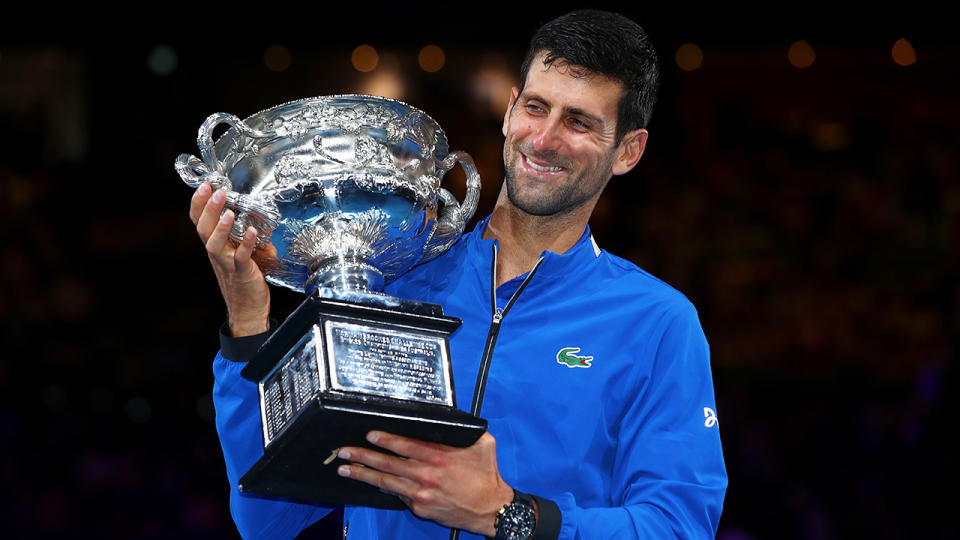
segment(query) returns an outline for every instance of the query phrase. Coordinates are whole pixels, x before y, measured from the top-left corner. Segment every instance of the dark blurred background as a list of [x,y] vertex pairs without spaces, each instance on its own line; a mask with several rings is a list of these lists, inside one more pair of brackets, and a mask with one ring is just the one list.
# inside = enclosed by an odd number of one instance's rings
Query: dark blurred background
[[[646,26],[662,56],[663,84],[646,154],[632,174],[613,180],[590,222],[599,244],[679,288],[696,304],[711,346],[718,410],[730,483],[718,537],[730,540],[773,538],[957,538],[956,449],[949,437],[958,406],[960,191],[957,148],[960,125],[960,41],[944,14],[874,7],[846,11],[800,4],[758,11],[647,8],[606,3]],[[125,13],[50,9],[6,18],[0,42],[0,220],[5,237],[0,246],[0,521],[4,538],[233,538],[222,458],[213,425],[210,367],[224,310],[212,272],[186,213],[191,192],[172,169],[179,152],[197,153],[195,133],[206,116],[219,110],[244,117],[281,102],[322,94],[361,92],[397,97],[429,112],[447,131],[452,147],[473,154],[485,183],[478,217],[490,211],[501,181],[502,114],[527,42],[535,27],[576,5],[411,5],[367,3],[348,8],[222,8],[155,4]],[[295,293],[274,290],[275,313],[282,317],[301,300]],[[337,535],[336,515],[310,532]],[[447,180],[460,195],[464,177],[456,170]]]

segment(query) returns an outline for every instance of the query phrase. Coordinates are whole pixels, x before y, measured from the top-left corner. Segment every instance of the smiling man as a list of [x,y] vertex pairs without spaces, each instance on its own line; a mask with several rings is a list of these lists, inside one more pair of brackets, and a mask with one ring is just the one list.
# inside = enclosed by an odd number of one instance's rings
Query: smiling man
[[[709,538],[715,535],[727,482],[722,456],[707,345],[694,308],[683,295],[630,263],[599,249],[586,224],[608,180],[631,171],[643,154],[658,75],[655,54],[643,29],[617,14],[583,10],[560,17],[537,30],[521,72],[522,86],[512,91],[503,124],[505,180],[494,211],[444,255],[409,272],[387,287],[388,294],[440,303],[447,314],[464,320],[450,341],[457,394],[474,396],[469,410],[489,420],[489,431],[471,448],[453,448],[373,431],[367,441],[389,453],[358,447],[341,448],[339,474],[396,493],[410,509],[402,512],[353,507],[344,509],[347,538],[448,538],[451,528],[462,530],[462,538]],[[250,229],[237,249],[226,240],[234,216],[223,211],[223,194],[202,186],[194,196],[190,213],[206,246],[228,307],[228,329],[222,332],[223,349],[214,362],[217,421],[231,484],[231,509],[240,532],[247,538],[292,538],[331,509],[249,497],[238,492],[237,479],[263,454],[256,387],[238,374],[269,328],[269,294],[260,271],[250,257],[257,231]]]
[[528,73],[523,92],[518,103],[518,91],[514,90],[504,121],[503,132],[507,138],[504,147],[505,177],[509,204],[526,214],[543,217],[558,216],[579,210],[589,216],[596,201],[612,174],[619,175],[628,171],[640,157],[646,138],[646,130],[638,129],[630,133],[622,153],[619,144],[623,139],[616,134],[616,109],[624,87],[619,81],[570,65],[568,59],[550,58],[545,50],[531,60],[536,69]]

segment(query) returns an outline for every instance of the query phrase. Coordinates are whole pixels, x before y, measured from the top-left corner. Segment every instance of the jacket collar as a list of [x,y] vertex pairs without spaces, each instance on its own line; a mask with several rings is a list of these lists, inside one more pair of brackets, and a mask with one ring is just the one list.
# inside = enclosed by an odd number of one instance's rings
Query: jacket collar
[[[597,246],[588,225],[579,239],[572,247],[562,254],[555,253],[546,249],[540,254],[544,259],[536,273],[537,277],[553,279],[564,276],[569,277],[593,266],[600,257],[601,249]],[[470,255],[469,260],[484,274],[489,275],[492,258],[492,246],[499,242],[494,239],[484,240],[482,237],[491,216],[481,220],[465,238]]]

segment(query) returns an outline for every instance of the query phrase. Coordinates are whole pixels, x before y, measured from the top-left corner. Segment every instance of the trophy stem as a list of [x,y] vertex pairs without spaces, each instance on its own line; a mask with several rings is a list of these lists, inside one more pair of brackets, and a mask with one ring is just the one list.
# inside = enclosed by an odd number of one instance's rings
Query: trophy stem
[[381,271],[359,258],[348,256],[336,256],[319,262],[313,267],[313,271],[305,286],[305,291],[309,296],[316,292],[319,288],[324,287],[345,291],[382,292],[384,285],[384,277]]

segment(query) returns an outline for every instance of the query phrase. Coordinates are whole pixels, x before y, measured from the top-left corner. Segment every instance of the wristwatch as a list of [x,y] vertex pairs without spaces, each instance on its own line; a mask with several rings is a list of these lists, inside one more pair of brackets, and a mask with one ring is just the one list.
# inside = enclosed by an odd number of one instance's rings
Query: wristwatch
[[511,503],[504,505],[498,512],[494,524],[496,532],[495,540],[528,540],[532,537],[536,527],[536,514],[533,500],[530,495],[514,490],[514,497]]

